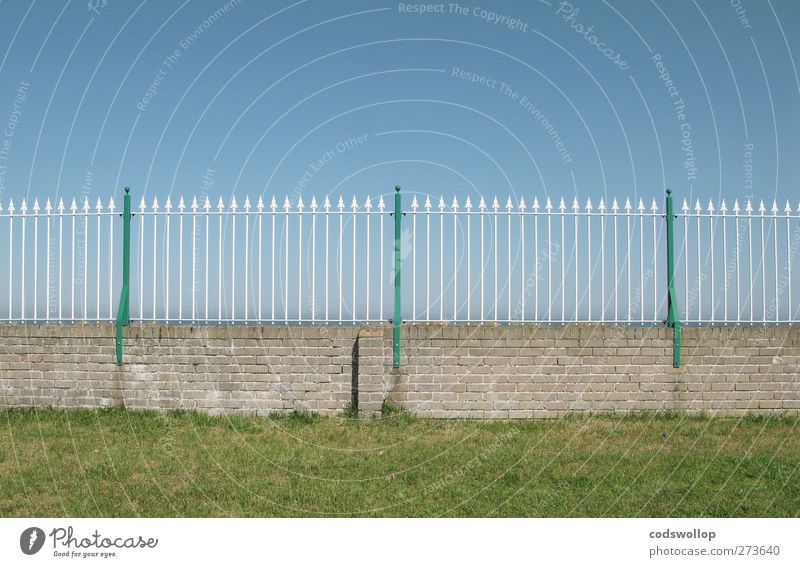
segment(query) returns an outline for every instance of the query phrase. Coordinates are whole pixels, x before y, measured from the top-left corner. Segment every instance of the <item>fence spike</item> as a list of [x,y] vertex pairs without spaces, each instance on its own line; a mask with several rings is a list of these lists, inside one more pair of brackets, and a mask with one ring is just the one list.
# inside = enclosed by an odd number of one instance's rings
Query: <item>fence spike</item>
[[154,211],[157,211],[159,207],[159,205],[157,197],[154,197],[151,207]]
[[721,202],[720,208],[720,212],[724,215],[726,214],[728,210],[726,202],[724,198],[723,198]]
[[95,208],[95,210],[99,212],[102,211],[102,206],[101,199],[98,197]]
[[34,204],[32,209],[37,215],[40,210],[39,201],[38,203],[38,198],[35,198]]
[[776,216],[779,211],[776,201],[777,200],[773,200],[771,211],[773,214],[773,216]]
[[643,202],[643,201],[640,197],[637,209],[641,214],[645,209]]
[[73,198],[71,202],[70,209],[70,211],[74,214],[77,210],[77,204],[75,198]]
[[[559,210],[563,213],[566,209],[566,205],[564,200],[563,197],[560,199]],[[546,204],[546,210],[550,211],[552,208],[552,203],[550,198],[548,196]]]
[[765,204],[764,206],[763,198],[760,202],[758,210],[758,212],[762,214],[763,215],[766,211]]
[[465,209],[468,211],[470,211],[472,209],[472,205],[471,200],[469,196],[466,197],[465,205]]
[[[305,206],[301,196],[298,196],[298,201],[296,207],[299,211],[303,210]],[[246,198],[245,207],[247,210],[249,207],[249,199]]]
[[90,207],[88,199],[88,196],[84,196],[84,199],[82,209],[84,211],[89,211]]
[[[381,212],[385,211],[384,210],[386,205],[382,195],[379,196],[378,207]],[[441,202],[441,206],[444,207],[443,200]]]
[[707,210],[709,213],[713,213],[715,210],[715,208],[712,200],[710,198],[709,200]]
[[[522,211],[526,210],[526,205],[525,201],[524,196],[521,196],[520,199],[519,205],[518,207],[520,211]],[[534,200],[535,202],[535,197]]]
[[[217,207],[217,208],[220,212],[224,210],[224,203],[222,197],[220,196],[218,200]],[[169,206],[169,198],[168,196],[167,203]]]
[[440,197],[438,205],[440,212],[443,211],[446,205],[442,194]]
[[481,196],[478,207],[481,211],[484,211],[486,208],[486,204],[483,196]]
[[[172,207],[171,197],[172,196],[168,195],[165,203],[165,207],[164,207],[167,212],[171,211]],[[220,210],[222,210],[222,201],[220,197]]]
[[[323,207],[324,209],[325,207],[326,211],[329,211],[331,207],[331,203],[328,196],[326,195],[323,202]],[[274,204],[270,206],[272,207],[274,211]],[[274,202],[274,197],[273,199],[273,204]]]
[[651,210],[654,214],[655,213],[658,211],[658,207],[657,202],[655,198],[653,198],[651,206]]
[[598,210],[602,212],[606,211],[606,207],[604,199],[601,196],[599,203]]
[[418,208],[418,204],[416,195],[413,195],[412,200],[411,206],[412,210],[416,211]]
[[263,212],[264,206],[263,199],[261,195],[259,195],[258,200],[256,205],[256,209],[257,209],[259,213]]
[[[231,200],[230,209],[234,212],[238,209],[238,204],[235,195],[233,195]],[[285,205],[288,204],[288,196],[286,201]]]
[[697,214],[700,214],[702,211],[702,207],[701,207],[699,199],[696,199],[695,209],[694,207],[694,209]]
[[792,210],[791,206],[789,201],[787,199],[786,204],[784,211],[788,217],[791,214]]
[[60,198],[59,201],[58,207],[59,213],[63,214],[63,212],[65,209],[63,198]]
[[506,205],[506,209],[510,212],[513,208],[513,204],[510,196],[508,196]]
[[351,207],[354,212],[357,210],[359,205],[358,206],[357,200],[355,196],[353,196],[351,203]]
[[577,211],[579,210],[579,206],[577,197],[575,197],[573,201],[572,209],[575,211]]
[[535,212],[539,210],[540,206],[540,204],[538,200],[538,197],[534,196],[533,202],[532,204],[532,208],[534,211]]
[[[10,199],[8,210],[10,214],[14,213],[16,209],[12,199]],[[74,205],[74,201],[73,199],[73,203]]]
[[[318,208],[318,204],[314,195],[312,195],[312,198],[310,206],[312,210],[312,211],[316,212],[317,208]],[[261,200],[261,198],[259,198],[259,209],[260,211],[262,207],[263,209],[263,204]]]
[[457,199],[454,195],[453,201],[451,206],[453,210],[457,210],[459,206],[459,204]]
[[211,206],[209,195],[205,195],[205,200],[204,205],[203,207],[206,212],[207,214],[209,210],[210,212]]
[[[48,199],[47,197],[45,206],[45,210],[48,214],[52,211],[51,202],[49,198]],[[0,204],[0,210],[2,210],[2,206]]]
[[180,196],[179,199],[178,207],[179,211],[183,212],[185,208],[185,204],[183,196]]
[[591,198],[587,198],[586,209],[586,210],[590,212],[593,208]]
[[372,207],[371,199],[369,195],[367,195],[365,200],[364,207],[366,211],[370,211]]
[[339,197],[337,207],[341,213],[342,209],[343,210],[345,205],[344,204],[343,198],[340,196]]
[[618,202],[615,196],[612,201],[612,205],[611,209],[614,213],[618,212],[619,208]]
[[632,206],[629,198],[626,198],[624,209],[629,213],[632,208]]
[[733,212],[737,215],[739,214],[741,210],[740,207],[738,200],[739,199],[735,199],[733,208]]
[[751,215],[753,211],[752,203],[750,199],[748,199],[747,202],[745,210],[748,214],[749,215]]

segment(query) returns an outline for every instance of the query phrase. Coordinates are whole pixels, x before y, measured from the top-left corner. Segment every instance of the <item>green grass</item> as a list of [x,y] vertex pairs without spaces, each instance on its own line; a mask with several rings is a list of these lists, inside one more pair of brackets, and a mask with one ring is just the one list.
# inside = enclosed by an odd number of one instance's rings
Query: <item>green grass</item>
[[211,417],[190,412],[164,414],[118,410],[87,411],[17,410],[0,413],[0,516],[497,516],[797,516],[800,511],[800,430],[797,417],[747,417],[742,419],[643,414],[627,417],[570,417],[560,420],[488,422],[415,419],[387,405],[384,419],[325,418],[303,413],[271,418]]

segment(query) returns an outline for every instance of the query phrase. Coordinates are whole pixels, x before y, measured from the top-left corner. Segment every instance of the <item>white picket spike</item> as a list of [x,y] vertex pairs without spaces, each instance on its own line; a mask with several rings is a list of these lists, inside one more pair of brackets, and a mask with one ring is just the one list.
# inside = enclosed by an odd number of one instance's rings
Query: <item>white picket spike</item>
[[658,211],[658,207],[657,202],[654,197],[654,200],[653,198],[652,203],[650,209],[654,214]]
[[[168,215],[172,208],[171,196],[168,195],[165,204],[165,211],[166,211]],[[218,207],[221,211],[223,207],[222,203],[222,199],[220,197],[220,201]]]
[[788,200],[787,199],[786,204],[784,210],[787,216],[791,215],[792,211],[791,205],[790,204]]
[[454,211],[457,211],[459,207],[459,205],[458,201],[456,197],[454,197],[453,200],[451,207]]
[[497,211],[499,208],[500,207],[498,199],[495,195],[493,198],[492,207],[493,210]]
[[759,206],[758,211],[762,216],[766,211],[766,209],[763,200],[763,198],[760,202]]
[[482,211],[484,211],[487,207],[483,196],[481,196],[479,202],[478,208]]
[[619,208],[618,202],[616,198],[613,198],[612,203],[611,209],[615,214],[618,212]]
[[[369,195],[367,195],[364,204],[364,208],[368,213],[372,208],[372,204],[371,199]],[[430,207],[430,202],[428,199],[428,210]]]
[[[524,196],[521,196],[519,201],[518,208],[521,212],[526,210],[526,205],[525,201]],[[536,206],[535,208],[538,209],[538,203],[534,197],[534,202]]]
[[442,195],[440,197],[438,205],[439,210],[442,211],[445,209],[445,202]]
[[587,200],[585,208],[587,212],[591,212],[593,208],[591,198],[587,198]]
[[601,213],[606,211],[606,207],[604,199],[601,197],[599,202],[598,209]]
[[[566,209],[566,207],[565,202],[563,198],[560,199],[559,210],[563,213]],[[545,207],[548,212],[552,209],[552,203],[549,197],[548,196],[546,204],[546,207]]]
[[684,214],[688,214],[688,213],[690,209],[687,201],[684,197],[682,207],[682,212],[684,212]]
[[206,214],[208,214],[211,208],[212,208],[209,195],[207,195],[206,194],[204,203],[203,208],[206,212]]
[[337,205],[337,207],[340,212],[343,211],[345,205],[344,204],[343,198],[340,196]]
[[739,204],[738,199],[735,199],[733,208],[733,212],[737,215],[741,210]]
[[468,211],[470,211],[472,209],[472,205],[471,200],[469,196],[466,197],[465,205],[465,209]]
[[513,204],[510,195],[507,199],[506,205],[505,207],[509,213],[510,213],[513,208]]
[[577,210],[578,211],[580,207],[579,206],[577,197],[575,197],[573,201],[572,208],[577,214]]
[[[324,199],[323,206],[326,210],[327,211],[329,211],[331,207],[331,203],[328,196],[326,195]],[[274,204],[270,206],[274,209]],[[274,202],[274,197],[273,199],[273,204]]]
[[723,198],[721,202],[720,209],[719,209],[723,216],[727,214],[728,210],[728,208],[725,199]]
[[751,200],[748,199],[746,205],[745,211],[750,215],[752,214],[753,210],[752,204]]
[[[378,208],[382,213],[384,210],[386,205],[382,195],[380,195],[379,198],[378,204]],[[441,204],[443,207],[443,200]]]
[[[629,198],[626,198],[624,209],[629,212],[632,208],[631,202]],[[685,200],[684,203],[685,205]]]

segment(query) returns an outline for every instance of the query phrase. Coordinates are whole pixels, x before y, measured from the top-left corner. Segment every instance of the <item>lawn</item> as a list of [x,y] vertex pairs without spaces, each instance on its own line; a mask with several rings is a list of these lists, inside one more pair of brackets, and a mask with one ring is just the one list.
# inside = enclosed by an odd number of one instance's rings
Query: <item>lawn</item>
[[276,418],[210,417],[194,413],[135,412],[116,409],[96,411],[15,410],[0,413],[0,516],[550,516],[797,516],[800,512],[800,430],[797,417],[716,418],[707,416],[659,415],[572,417],[558,420],[500,422],[425,420],[390,411],[381,419],[324,418],[302,414]]

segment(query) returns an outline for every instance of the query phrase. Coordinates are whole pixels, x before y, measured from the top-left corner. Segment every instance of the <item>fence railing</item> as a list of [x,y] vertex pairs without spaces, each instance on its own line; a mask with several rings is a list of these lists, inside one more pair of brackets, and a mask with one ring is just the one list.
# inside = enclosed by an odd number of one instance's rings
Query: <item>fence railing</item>
[[[414,194],[405,197],[400,230],[400,314],[403,321],[661,324],[668,318],[666,213],[657,201],[622,199],[455,198]],[[190,199],[139,201],[131,221],[130,316],[133,320],[201,324],[354,324],[395,319],[395,215],[388,196],[353,198],[213,199],[206,195]],[[800,208],[743,204],[684,204],[675,214],[675,283],[680,320],[692,324],[797,324],[800,320],[795,256],[800,245]],[[8,239],[0,251],[0,319],[15,322],[114,321],[121,279],[122,221],[112,199],[91,203],[87,195],[80,199],[9,202],[0,212],[0,233]]]

